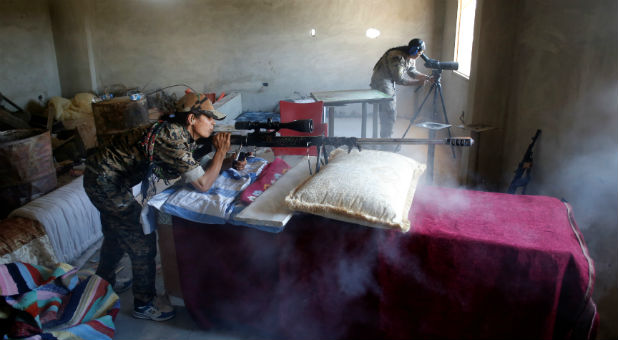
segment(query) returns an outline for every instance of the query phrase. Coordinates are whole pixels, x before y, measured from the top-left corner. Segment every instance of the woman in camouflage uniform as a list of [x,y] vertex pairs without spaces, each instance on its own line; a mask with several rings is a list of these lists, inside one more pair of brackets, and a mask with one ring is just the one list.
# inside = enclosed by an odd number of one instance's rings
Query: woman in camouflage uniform
[[156,303],[155,275],[156,233],[144,234],[140,221],[140,214],[142,207],[135,199],[132,193],[132,187],[142,182],[142,192],[153,192],[145,189],[155,179],[171,180],[180,177],[184,182],[191,183],[197,190],[204,191],[208,190],[219,174],[226,154],[230,147],[230,133],[218,133],[212,137],[212,144],[216,151],[206,171],[193,156],[197,139],[210,137],[213,133],[215,121],[226,117],[215,109],[204,94],[189,93],[178,101],[175,113],[170,120],[160,121],[149,126],[136,128],[114,136],[94,154],[87,159],[84,177],[84,188],[90,199],[100,212],[104,239],[101,249],[100,262],[96,273],[113,285],[115,281],[115,270],[124,253],[129,253],[132,265],[134,306],[133,317],[162,321],[172,318],[176,314],[171,306],[161,306]]
[[423,85],[428,81],[432,81],[431,77],[417,71],[415,65],[415,61],[423,52],[425,48],[425,43],[420,39],[415,38],[411,40],[407,46],[401,46],[390,49],[384,53],[374,67],[370,87],[392,96],[394,100],[383,104],[379,104],[380,120],[380,138],[390,138],[392,134],[394,125],[396,118],[395,93],[395,84],[407,86]]

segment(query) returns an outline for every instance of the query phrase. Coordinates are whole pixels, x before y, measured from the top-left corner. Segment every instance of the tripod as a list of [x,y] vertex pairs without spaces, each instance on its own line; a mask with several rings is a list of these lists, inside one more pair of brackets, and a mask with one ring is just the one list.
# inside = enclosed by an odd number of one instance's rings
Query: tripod
[[[452,137],[446,109],[445,106],[442,90],[441,79],[442,69],[432,69],[432,76],[435,80],[427,94],[413,116],[410,120],[410,123],[401,138],[404,138],[422,110],[430,95],[433,93],[433,111],[432,116],[434,119],[438,117],[437,106],[437,99],[439,94],[442,109],[443,117],[445,124],[425,122],[422,127],[429,129],[429,139],[435,139],[436,131],[446,127],[448,132],[448,138]],[[428,145],[427,164],[428,165],[427,172],[429,181],[433,182],[433,172],[435,153],[435,145]],[[453,158],[456,157],[454,148],[452,145],[451,147]],[[415,91],[419,91],[420,87]]]

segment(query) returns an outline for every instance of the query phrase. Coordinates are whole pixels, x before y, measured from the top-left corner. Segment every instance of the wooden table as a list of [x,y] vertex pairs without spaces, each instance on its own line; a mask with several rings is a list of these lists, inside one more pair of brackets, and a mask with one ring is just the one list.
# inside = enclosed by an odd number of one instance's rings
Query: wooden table
[[392,97],[380,91],[371,89],[364,90],[349,90],[333,91],[311,92],[311,96],[317,101],[322,101],[325,107],[328,107],[328,136],[334,136],[334,112],[335,106],[342,106],[354,103],[362,103],[362,115],[361,138],[366,138],[367,112],[367,103],[373,104],[373,122],[372,137],[375,138],[378,136],[378,104],[393,101]]

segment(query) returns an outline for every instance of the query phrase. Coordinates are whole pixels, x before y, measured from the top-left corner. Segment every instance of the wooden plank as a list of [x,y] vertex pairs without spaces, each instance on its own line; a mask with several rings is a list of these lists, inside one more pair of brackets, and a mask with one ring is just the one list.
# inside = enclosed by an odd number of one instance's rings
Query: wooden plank
[[63,123],[64,126],[67,130],[76,129],[83,143],[86,150],[88,150],[97,146],[96,130],[94,118],[92,115],[87,117],[69,120],[64,120]]
[[9,112],[2,109],[0,109],[0,123],[1,123],[8,126],[13,128],[14,129],[27,129],[31,128],[29,124],[25,121],[15,116]]
[[54,115],[52,112],[52,110],[47,110],[48,114],[47,120],[47,124],[46,126],[47,130],[51,133],[53,125],[54,119]]

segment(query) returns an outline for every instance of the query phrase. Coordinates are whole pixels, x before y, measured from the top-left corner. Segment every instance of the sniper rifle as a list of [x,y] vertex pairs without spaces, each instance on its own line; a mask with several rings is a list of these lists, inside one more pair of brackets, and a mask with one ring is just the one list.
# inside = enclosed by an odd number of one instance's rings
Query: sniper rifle
[[[430,144],[458,146],[471,146],[475,140],[469,137],[454,137],[442,139],[378,138],[336,137],[316,136],[276,136],[277,132],[281,129],[287,129],[305,133],[309,133],[313,131],[313,122],[311,119],[305,120],[297,120],[285,123],[269,121],[264,122],[248,121],[235,123],[235,130],[255,130],[245,135],[231,135],[231,145],[263,147],[290,147],[307,148],[315,146],[317,150],[317,158],[320,159],[320,154],[323,154],[324,164],[328,164],[328,154],[326,150],[327,145],[336,148],[347,145],[349,153],[354,147],[361,151],[361,146],[372,145],[391,145],[395,144],[414,145],[426,145]],[[320,168],[319,160],[316,164],[316,173]]]
[[537,139],[541,135],[541,131],[539,128],[532,139],[522,160],[518,165],[518,167],[515,171],[515,175],[508,188],[507,193],[511,194],[515,194],[518,188],[521,187],[522,189],[522,194],[526,194],[526,187],[530,179],[530,174],[533,162],[532,155],[532,150],[535,144]]

